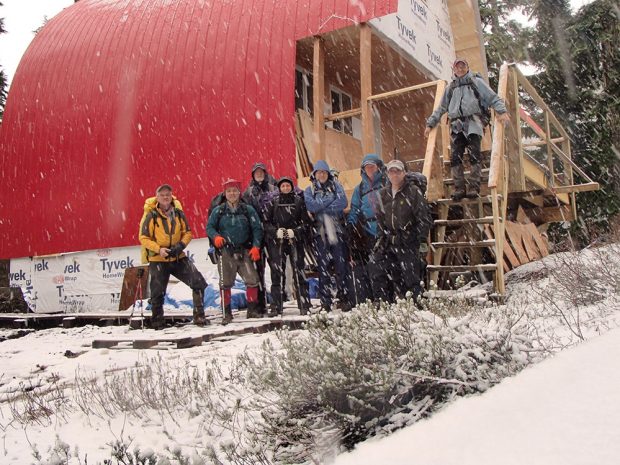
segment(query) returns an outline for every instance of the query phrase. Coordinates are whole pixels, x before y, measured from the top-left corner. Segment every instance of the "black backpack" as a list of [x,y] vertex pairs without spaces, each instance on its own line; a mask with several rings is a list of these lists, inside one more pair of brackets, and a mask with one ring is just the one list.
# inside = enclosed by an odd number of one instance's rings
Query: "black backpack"
[[488,126],[491,120],[491,112],[489,108],[483,104],[479,91],[473,77],[480,78],[482,79],[482,76],[478,73],[472,73],[472,75],[467,77],[463,82],[457,82],[457,80],[453,80],[450,84],[448,88],[448,97],[447,99],[449,103],[452,98],[452,94],[457,87],[468,86],[471,88],[478,102],[481,111],[480,116],[483,127]]
[[[433,225],[433,221],[430,206],[426,200],[421,207],[418,227],[418,237],[421,242],[425,242],[428,235]],[[418,172],[406,172],[406,179],[418,187],[424,198],[426,198],[427,184],[428,184],[426,176]]]

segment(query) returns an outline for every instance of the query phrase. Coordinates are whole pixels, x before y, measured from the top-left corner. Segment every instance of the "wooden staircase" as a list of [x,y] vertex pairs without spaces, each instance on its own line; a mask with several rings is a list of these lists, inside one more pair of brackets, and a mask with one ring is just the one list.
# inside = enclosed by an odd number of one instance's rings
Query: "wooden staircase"
[[[551,221],[571,220],[576,218],[575,193],[600,188],[571,160],[569,136],[539,95],[514,64],[501,66],[498,90],[498,94],[506,103],[511,119],[508,125],[494,124],[487,137],[492,136],[489,167],[482,170],[481,196],[476,199],[466,199],[456,202],[449,198],[455,181],[449,176],[449,129],[446,117],[429,135],[423,171],[429,182],[427,199],[435,205],[436,217],[430,241],[429,281],[443,287],[448,284],[450,273],[471,272],[481,283],[493,279],[495,291],[502,296],[505,292],[504,272],[512,265],[505,261],[505,256],[513,255],[506,242],[506,223],[508,214],[515,216],[515,209],[532,204],[532,211],[541,211],[547,215],[537,219],[539,224]],[[538,106],[538,116],[542,115],[544,130],[520,105],[521,97],[525,95]],[[531,148],[546,147],[544,164],[535,160],[530,154]],[[435,95],[435,109],[439,105],[445,86],[439,83]],[[457,259],[447,263],[445,259],[450,253],[457,254]],[[574,172],[585,181],[581,184],[575,183]],[[525,138],[525,133],[534,133],[534,138]]]

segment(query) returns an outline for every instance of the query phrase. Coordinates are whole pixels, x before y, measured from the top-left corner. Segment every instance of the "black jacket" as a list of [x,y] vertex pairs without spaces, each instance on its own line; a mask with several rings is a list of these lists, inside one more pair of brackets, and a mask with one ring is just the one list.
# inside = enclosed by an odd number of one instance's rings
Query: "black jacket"
[[296,238],[302,238],[307,234],[310,221],[303,198],[293,191],[287,194],[280,193],[274,197],[265,209],[265,221],[264,226],[266,239],[276,240],[276,232],[279,228],[292,229]]
[[429,215],[427,202],[420,190],[411,179],[406,178],[403,187],[393,197],[391,184],[380,190],[380,207],[377,214],[378,232],[377,247],[394,246],[417,249],[421,242],[425,241],[429,230]]

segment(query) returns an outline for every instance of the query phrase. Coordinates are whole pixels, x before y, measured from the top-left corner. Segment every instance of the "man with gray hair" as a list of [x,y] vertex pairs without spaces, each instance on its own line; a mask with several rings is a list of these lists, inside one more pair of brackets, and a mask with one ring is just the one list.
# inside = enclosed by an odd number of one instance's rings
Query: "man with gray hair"
[[183,251],[192,239],[192,233],[185,215],[172,195],[172,187],[168,184],[161,184],[156,191],[156,203],[153,209],[145,213],[141,222],[139,239],[141,244],[146,248],[149,267],[151,303],[152,308],[151,327],[158,330],[164,328],[164,317],[163,306],[166,289],[171,275],[176,277],[192,289],[194,310],[193,312],[194,324],[201,326],[207,323],[204,312],[204,291],[207,286],[206,280]]

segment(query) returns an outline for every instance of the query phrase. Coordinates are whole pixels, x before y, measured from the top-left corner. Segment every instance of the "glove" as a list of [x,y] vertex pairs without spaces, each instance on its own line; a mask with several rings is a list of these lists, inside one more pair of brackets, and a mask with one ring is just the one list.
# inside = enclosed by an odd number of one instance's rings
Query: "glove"
[[226,241],[224,238],[224,237],[217,235],[214,239],[214,244],[217,249],[221,248],[225,245]]
[[249,255],[252,261],[256,262],[260,260],[260,256],[261,256],[259,247],[253,246],[249,251]]
[[185,247],[185,243],[179,242],[171,247],[168,253],[169,257],[177,257],[181,254]]
[[295,238],[294,231],[291,229],[287,229],[286,231],[286,235],[289,240],[291,240]]
[[286,233],[286,229],[284,228],[279,228],[276,233],[276,237],[281,240],[283,239]]

